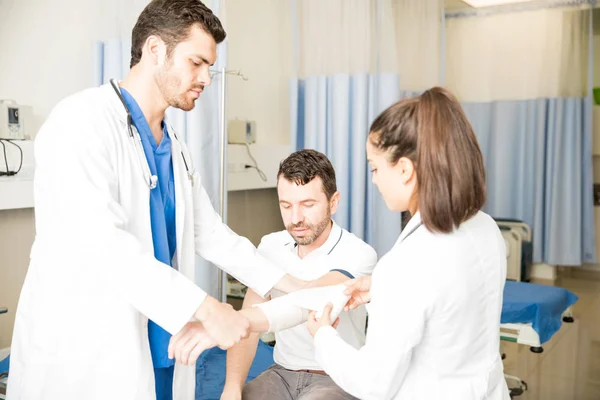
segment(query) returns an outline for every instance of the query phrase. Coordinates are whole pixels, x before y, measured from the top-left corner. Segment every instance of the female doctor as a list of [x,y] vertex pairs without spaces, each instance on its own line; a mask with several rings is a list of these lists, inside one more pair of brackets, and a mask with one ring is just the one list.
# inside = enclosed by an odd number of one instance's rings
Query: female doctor
[[432,88],[418,97],[396,103],[382,113],[372,124],[366,147],[373,178],[387,205],[393,211],[409,211],[412,217],[393,247],[378,263],[371,278],[356,282],[349,288],[353,295],[351,306],[368,301],[369,323],[365,346],[358,350],[345,343],[330,324],[330,306],[319,320],[312,313],[308,325],[315,342],[317,361],[341,388],[360,399],[471,399],[508,400],[509,396],[499,352],[499,328],[503,289],[506,276],[505,245],[498,227],[491,217],[480,211],[485,201],[485,182],[483,160],[475,135],[460,105],[452,94],[442,88]]
[[23,286],[16,315],[7,398],[11,400],[62,399],[194,399],[195,367],[174,365],[166,353],[170,335],[178,333],[192,318],[201,321],[209,336],[222,348],[230,347],[248,334],[248,320],[228,306],[217,302],[194,284],[195,255],[199,254],[263,295],[274,286],[286,292],[293,289],[297,283],[261,256],[247,239],[238,236],[226,227],[215,212],[183,144],[164,120],[165,110],[171,106],[190,111],[206,85],[210,84],[209,66],[216,61],[216,44],[226,37],[218,18],[198,0],[153,0],[142,12],[132,32],[132,68],[124,81],[77,93],[61,101],[52,111],[35,140],[36,167],[34,185],[36,220],[36,235],[27,276]]

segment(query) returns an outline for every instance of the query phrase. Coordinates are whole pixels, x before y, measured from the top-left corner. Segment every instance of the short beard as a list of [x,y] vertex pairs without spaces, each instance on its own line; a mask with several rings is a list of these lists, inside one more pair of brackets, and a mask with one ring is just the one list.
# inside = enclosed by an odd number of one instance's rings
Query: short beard
[[167,63],[159,70],[155,76],[156,83],[166,102],[171,106],[186,111],[192,110],[195,106],[195,100],[186,99],[184,94],[177,96],[172,93],[177,93],[181,85],[181,79],[176,75],[170,73],[171,62],[167,60]]
[[[326,217],[321,221],[315,225],[311,224],[307,224],[302,222],[297,224],[289,224],[287,227],[288,232],[290,233],[298,245],[306,246],[311,244],[315,242],[325,230],[331,222],[331,213],[329,209],[328,209]],[[297,237],[292,233],[294,228],[306,228],[310,229],[312,233],[311,235],[300,238]]]

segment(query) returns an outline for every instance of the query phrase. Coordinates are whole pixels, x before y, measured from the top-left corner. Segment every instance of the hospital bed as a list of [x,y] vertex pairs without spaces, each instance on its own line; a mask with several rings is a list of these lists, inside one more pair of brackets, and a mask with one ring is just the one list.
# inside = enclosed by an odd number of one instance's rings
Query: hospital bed
[[573,322],[571,307],[578,299],[574,294],[564,288],[528,283],[507,281],[505,285],[503,305],[501,320],[501,338],[506,341],[510,341],[529,346],[532,352],[540,354],[543,350],[542,344],[548,341],[560,327],[562,322]]
[[522,221],[513,219],[495,219],[505,240],[507,257],[507,279],[517,281],[529,281],[533,253],[532,234],[531,227]]
[[[529,346],[531,351],[535,353],[543,353],[543,345],[560,329],[562,322],[573,322],[571,307],[579,298],[564,288],[521,282],[507,281],[505,285],[501,318],[500,335],[501,340]],[[508,382],[514,382],[517,386],[511,385],[511,395],[517,396],[527,389],[527,384],[519,378],[511,375],[504,375]]]

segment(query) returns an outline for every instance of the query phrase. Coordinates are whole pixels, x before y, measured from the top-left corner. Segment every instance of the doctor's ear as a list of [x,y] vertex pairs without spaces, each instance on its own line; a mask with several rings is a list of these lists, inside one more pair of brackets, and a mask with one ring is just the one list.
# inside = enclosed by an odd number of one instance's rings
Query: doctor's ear
[[165,60],[167,51],[167,47],[164,41],[159,37],[155,35],[152,35],[147,38],[144,49],[152,63],[156,65],[162,65]]
[[399,174],[403,183],[406,184],[413,178],[415,171],[415,167],[413,163],[409,158],[405,157],[401,157],[393,167]]

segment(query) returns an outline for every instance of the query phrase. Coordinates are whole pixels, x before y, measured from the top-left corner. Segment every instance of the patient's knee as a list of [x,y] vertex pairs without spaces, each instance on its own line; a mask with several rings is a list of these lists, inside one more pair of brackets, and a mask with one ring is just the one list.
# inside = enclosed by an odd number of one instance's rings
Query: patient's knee
[[289,395],[289,389],[284,379],[280,376],[271,368],[264,372],[244,386],[242,393],[242,400],[252,400],[275,399],[292,399]]
[[332,386],[321,387],[317,387],[311,388],[301,394],[298,400],[359,400],[345,392],[339,387],[332,383]]
[[242,394],[242,400],[249,400],[262,399],[264,396],[264,390],[261,389],[264,385],[261,379],[260,380],[261,376],[258,377],[246,384],[243,389]]

